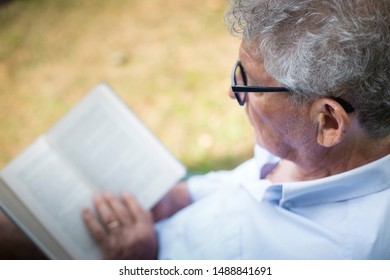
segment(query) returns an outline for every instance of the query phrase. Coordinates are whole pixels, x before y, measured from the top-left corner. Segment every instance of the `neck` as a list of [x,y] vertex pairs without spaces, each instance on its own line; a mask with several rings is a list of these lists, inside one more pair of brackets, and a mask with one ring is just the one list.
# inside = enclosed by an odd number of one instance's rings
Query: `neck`
[[266,178],[275,183],[281,182],[305,181],[318,179],[342,173],[374,161],[390,154],[390,136],[382,139],[365,139],[363,142],[361,138],[355,141],[346,141],[343,145],[342,143],[330,148],[319,148],[314,152],[309,152],[306,150],[299,151],[293,159],[282,159],[278,165]]

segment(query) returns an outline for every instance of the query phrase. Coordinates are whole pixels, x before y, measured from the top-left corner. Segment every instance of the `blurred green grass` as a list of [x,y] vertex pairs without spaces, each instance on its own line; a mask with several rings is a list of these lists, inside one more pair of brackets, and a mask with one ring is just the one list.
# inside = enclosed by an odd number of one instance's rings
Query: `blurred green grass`
[[230,70],[237,57],[239,40],[230,35],[223,22],[223,14],[227,4],[222,0],[206,0],[202,1],[184,0],[177,1],[155,0],[123,0],[109,1],[87,0],[83,1],[71,0],[64,1],[48,0],[14,0],[0,7],[0,169],[53,124],[91,88],[102,80],[109,82],[118,93],[161,140],[193,172],[204,172],[210,170],[231,168],[252,155],[253,140],[252,131],[243,109],[227,96],[230,79]]

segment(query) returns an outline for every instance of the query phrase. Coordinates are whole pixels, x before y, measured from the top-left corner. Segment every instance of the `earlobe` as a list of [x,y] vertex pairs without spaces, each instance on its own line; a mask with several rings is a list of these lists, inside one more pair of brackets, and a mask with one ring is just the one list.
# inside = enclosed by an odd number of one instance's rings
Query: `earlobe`
[[339,143],[343,140],[346,134],[347,128],[349,127],[350,119],[348,115],[345,111],[340,104],[333,100],[328,98],[323,98],[317,101],[314,105],[316,109],[317,133],[317,142],[322,146],[326,147],[330,147],[334,146]]

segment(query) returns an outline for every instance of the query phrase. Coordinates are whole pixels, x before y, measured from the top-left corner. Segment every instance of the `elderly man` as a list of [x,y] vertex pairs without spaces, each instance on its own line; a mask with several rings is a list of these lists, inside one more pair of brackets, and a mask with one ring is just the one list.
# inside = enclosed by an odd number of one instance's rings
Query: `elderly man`
[[[194,177],[176,186],[150,213],[142,209],[129,194],[119,199],[107,193],[96,198],[95,204],[103,224],[88,209],[83,212],[84,220],[107,258],[213,259],[390,259],[390,7],[390,2],[386,0],[232,0],[226,19],[233,32],[241,34],[243,39],[239,52],[239,59],[233,69],[230,97],[237,99],[239,105],[244,106],[253,127],[257,144],[254,157],[231,171],[222,171]],[[109,229],[104,225],[116,220],[118,227]]]
[[[242,40],[237,61],[233,68],[230,96],[244,107],[253,126],[257,144],[254,157],[231,171],[220,171],[194,177],[175,186],[150,212],[142,209],[131,195],[125,194],[120,199],[108,193],[96,197],[95,204],[99,218],[88,208],[83,213],[84,221],[99,244],[106,258],[159,259],[390,259],[390,33],[390,2],[386,0],[232,0],[225,18],[233,33],[241,34]],[[15,235],[13,231],[3,232],[0,239]],[[25,237],[19,236],[20,244],[30,245]],[[10,223],[0,215],[0,223]]]

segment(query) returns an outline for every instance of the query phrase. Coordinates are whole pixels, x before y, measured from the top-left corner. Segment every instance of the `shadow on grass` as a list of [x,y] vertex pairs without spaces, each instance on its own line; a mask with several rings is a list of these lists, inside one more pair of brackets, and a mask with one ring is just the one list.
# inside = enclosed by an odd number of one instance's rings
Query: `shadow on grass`
[[11,3],[13,0],[0,0],[0,7],[7,4]]

